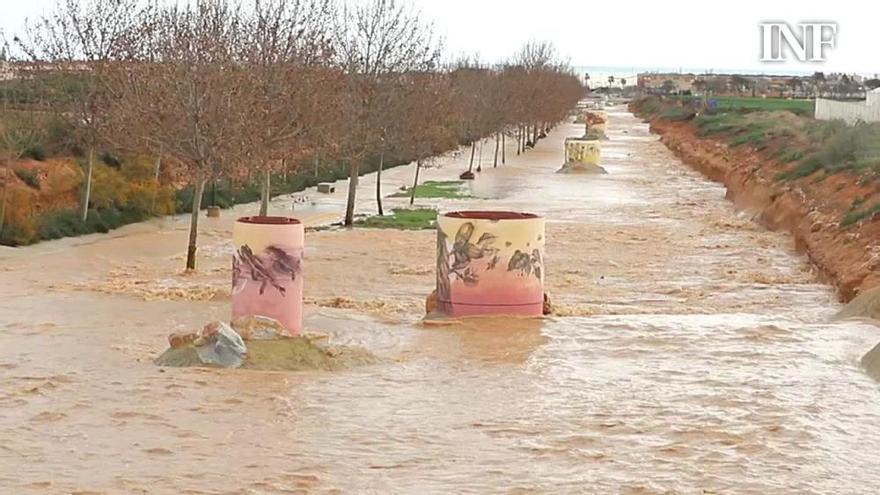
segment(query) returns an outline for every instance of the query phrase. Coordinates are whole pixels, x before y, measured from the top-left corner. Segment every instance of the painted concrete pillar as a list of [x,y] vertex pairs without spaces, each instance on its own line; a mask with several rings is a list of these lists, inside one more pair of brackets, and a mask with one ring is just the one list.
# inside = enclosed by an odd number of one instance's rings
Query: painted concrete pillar
[[502,211],[462,211],[446,213],[438,218],[436,298],[438,312],[447,316],[506,315],[539,316],[543,314],[544,289],[544,219],[534,214]]
[[601,142],[597,140],[570,137],[565,139],[565,150],[566,164],[573,168],[577,168],[578,165],[599,165],[601,157]]
[[243,316],[264,316],[278,320],[292,336],[298,334],[302,328],[303,283],[302,270],[304,239],[304,227],[298,219],[286,217],[262,216],[241,217],[234,223],[233,236],[235,251],[233,255],[232,300],[233,319]]
[[586,119],[588,127],[588,131],[590,130],[601,131],[603,134],[607,132],[607,124],[608,116],[606,111],[602,110],[588,110]]

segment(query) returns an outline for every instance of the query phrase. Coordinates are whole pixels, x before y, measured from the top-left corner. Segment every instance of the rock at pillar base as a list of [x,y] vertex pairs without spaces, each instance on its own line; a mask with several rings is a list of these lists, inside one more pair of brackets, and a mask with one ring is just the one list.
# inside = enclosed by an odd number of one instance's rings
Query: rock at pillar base
[[608,174],[607,170],[600,166],[595,164],[586,164],[579,162],[568,162],[561,167],[557,172],[563,174]]
[[246,356],[247,348],[241,336],[228,324],[224,322],[212,322],[204,327],[199,338],[194,343],[197,354],[203,363],[228,368],[237,368],[241,366]]
[[256,340],[268,340],[279,339],[289,337],[289,332],[279,321],[272,318],[261,316],[242,316],[232,321],[231,326],[245,341]]
[[434,314],[437,310],[438,305],[437,296],[437,291],[435,290],[425,299],[425,314],[430,315]]
[[247,348],[241,337],[229,324],[222,322],[211,322],[198,332],[186,334],[173,334],[169,336],[170,349],[166,350],[154,363],[161,366],[198,366],[202,365],[229,368],[239,368],[243,363],[247,354]]

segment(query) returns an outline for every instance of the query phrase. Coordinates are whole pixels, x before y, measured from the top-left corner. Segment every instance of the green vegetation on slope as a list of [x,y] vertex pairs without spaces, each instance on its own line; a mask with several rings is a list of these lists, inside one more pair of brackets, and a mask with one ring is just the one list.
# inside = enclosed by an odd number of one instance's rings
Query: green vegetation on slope
[[[789,111],[800,115],[809,116],[813,116],[815,104],[813,100],[805,99],[768,98],[756,97],[731,96],[710,96],[709,99],[715,102],[715,109],[719,111]],[[703,97],[689,96],[683,96],[681,97],[671,97],[686,103],[691,102],[703,102]]]

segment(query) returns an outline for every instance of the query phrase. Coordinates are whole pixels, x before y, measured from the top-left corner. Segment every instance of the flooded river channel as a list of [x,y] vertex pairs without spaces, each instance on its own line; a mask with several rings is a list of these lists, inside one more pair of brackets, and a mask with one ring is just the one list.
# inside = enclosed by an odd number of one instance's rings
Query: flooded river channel
[[[546,216],[546,282],[558,314],[541,320],[491,319],[440,327],[423,325],[424,298],[434,288],[434,231],[335,230],[306,233],[306,329],[328,334],[335,344],[364,347],[379,363],[337,371],[271,372],[156,368],[151,361],[165,349],[167,333],[198,329],[208,320],[228,318],[232,220],[258,208],[244,204],[202,223],[198,274],[183,274],[188,219],[181,216],[131,226],[109,233],[0,252],[0,493],[271,494],[282,493],[866,493],[880,484],[880,386],[860,370],[857,360],[880,340],[878,329],[865,323],[825,323],[840,306],[785,235],[769,232],[724,199],[724,189],[680,163],[640,121],[620,107],[611,110],[602,163],[608,175],[561,175],[564,137],[583,134],[582,125],[561,124],[533,150],[519,156],[509,147],[506,164],[491,168],[493,143],[483,146],[483,172],[468,186],[475,199],[417,201],[420,205],[452,209],[517,209]],[[297,215],[313,226],[337,219],[344,203],[344,186],[333,195],[312,194],[304,206],[284,197],[272,202],[272,213]],[[429,179],[452,179],[466,166],[464,153],[439,159],[423,176]],[[405,165],[382,174],[388,194],[412,180],[413,168]],[[371,212],[375,175],[361,180],[361,212]]]

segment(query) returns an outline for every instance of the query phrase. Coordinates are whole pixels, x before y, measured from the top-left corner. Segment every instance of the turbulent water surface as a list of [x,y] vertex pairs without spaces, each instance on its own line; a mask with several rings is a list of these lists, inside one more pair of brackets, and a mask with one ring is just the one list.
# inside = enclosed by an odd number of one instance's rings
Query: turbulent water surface
[[[559,126],[534,149],[519,157],[508,147],[506,164],[492,168],[492,143],[483,146],[482,172],[469,188],[478,199],[420,201],[443,208],[509,208],[547,216],[547,284],[558,314],[543,320],[486,320],[439,327],[420,324],[424,298],[433,287],[433,232],[329,231],[306,234],[306,329],[329,334],[333,343],[367,348],[379,363],[342,370],[281,373],[156,368],[152,363],[170,332],[197,329],[208,320],[228,317],[232,217],[254,211],[252,204],[203,222],[198,274],[182,274],[187,218],[177,217],[128,227],[112,233],[0,252],[0,493],[145,493],[454,492],[559,493],[866,493],[880,483],[880,387],[860,370],[857,359],[880,339],[880,332],[865,323],[824,323],[840,306],[784,235],[768,232],[724,200],[724,189],[685,167],[632,114],[613,110],[602,162],[608,176],[559,175],[564,137],[584,131],[574,124]],[[343,203],[342,187],[333,195],[310,194],[312,205],[297,204],[295,213],[313,225],[335,218]],[[453,178],[463,167],[464,154],[441,159],[425,175],[430,179]],[[409,165],[383,174],[388,193],[412,179]],[[366,176],[361,183],[362,211],[370,211],[374,176]],[[283,197],[272,204],[275,213],[289,213],[295,201]]]

